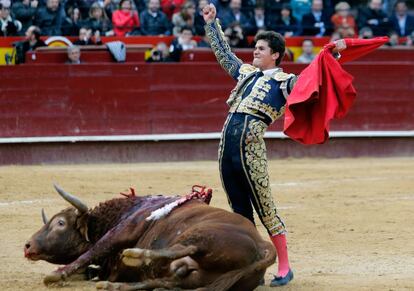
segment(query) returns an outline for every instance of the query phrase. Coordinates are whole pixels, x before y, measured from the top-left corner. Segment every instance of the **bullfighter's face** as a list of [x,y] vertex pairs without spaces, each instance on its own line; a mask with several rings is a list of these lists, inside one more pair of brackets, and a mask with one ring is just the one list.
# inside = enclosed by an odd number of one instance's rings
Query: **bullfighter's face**
[[253,63],[253,67],[254,66],[258,68],[262,71],[269,69],[275,68],[275,62],[279,56],[278,52],[273,53],[267,41],[263,40],[258,40],[255,46]]

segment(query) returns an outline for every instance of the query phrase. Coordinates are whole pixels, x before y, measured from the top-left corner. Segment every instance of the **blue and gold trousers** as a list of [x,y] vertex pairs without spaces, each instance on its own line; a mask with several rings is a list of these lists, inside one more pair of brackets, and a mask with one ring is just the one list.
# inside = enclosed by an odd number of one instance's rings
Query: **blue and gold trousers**
[[277,214],[276,206],[273,200],[269,183],[269,179],[267,163],[266,148],[263,137],[268,125],[259,118],[251,115],[240,113],[230,113],[224,125],[219,148],[219,164],[222,183],[231,207],[233,211],[244,216],[254,223],[253,212],[253,206],[256,211],[261,221],[270,235],[282,234],[286,232],[284,224]]

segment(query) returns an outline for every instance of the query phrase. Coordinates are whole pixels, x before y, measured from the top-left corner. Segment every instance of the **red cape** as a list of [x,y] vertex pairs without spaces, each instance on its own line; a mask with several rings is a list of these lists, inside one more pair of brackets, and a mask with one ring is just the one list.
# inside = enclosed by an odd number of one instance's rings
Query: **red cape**
[[340,64],[349,61],[353,60],[368,53],[382,45],[388,41],[388,37],[381,37],[367,40],[361,39],[345,39],[347,47],[341,54],[339,61],[335,60],[330,51],[336,46],[333,42],[326,45],[309,66],[302,71],[292,91],[287,100],[284,123],[284,133],[294,140],[304,144],[318,144],[323,143],[329,138],[329,123],[331,119],[345,116],[352,104],[356,96],[356,91],[352,85],[353,77],[342,68]]

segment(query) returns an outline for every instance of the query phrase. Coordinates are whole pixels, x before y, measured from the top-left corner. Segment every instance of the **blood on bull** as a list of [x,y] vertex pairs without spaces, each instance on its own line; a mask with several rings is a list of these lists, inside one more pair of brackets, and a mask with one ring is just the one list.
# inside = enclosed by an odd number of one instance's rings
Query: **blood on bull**
[[275,262],[276,256],[275,249],[271,243],[263,240],[251,222],[240,215],[209,206],[212,191],[203,187],[193,187],[192,192],[184,196],[166,196],[162,195],[136,196],[134,192],[124,197],[106,201],[91,209],[78,198],[55,185],[57,192],[73,206],[56,213],[49,221],[42,210],[44,226],[32,236],[24,246],[25,256],[30,260],[44,260],[54,264],[66,265],[45,276],[44,281],[46,285],[60,283],[75,273],[92,264],[100,266],[98,289],[119,289],[136,290],[160,288],[170,289],[175,288],[209,290],[252,290],[259,285],[267,268]]

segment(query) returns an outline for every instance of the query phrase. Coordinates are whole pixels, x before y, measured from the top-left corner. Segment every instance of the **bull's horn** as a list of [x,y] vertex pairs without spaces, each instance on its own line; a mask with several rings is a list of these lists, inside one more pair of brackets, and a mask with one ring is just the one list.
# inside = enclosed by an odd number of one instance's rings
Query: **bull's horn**
[[47,224],[48,222],[48,220],[43,208],[42,207],[41,213],[43,222],[45,223],[43,224]]
[[74,196],[66,192],[58,186],[55,184],[54,183],[54,187],[56,190],[62,197],[63,198],[71,204],[77,209],[78,209],[80,213],[84,213],[88,211],[88,206],[81,201],[81,200]]

